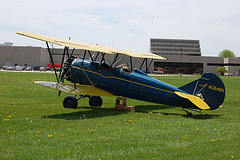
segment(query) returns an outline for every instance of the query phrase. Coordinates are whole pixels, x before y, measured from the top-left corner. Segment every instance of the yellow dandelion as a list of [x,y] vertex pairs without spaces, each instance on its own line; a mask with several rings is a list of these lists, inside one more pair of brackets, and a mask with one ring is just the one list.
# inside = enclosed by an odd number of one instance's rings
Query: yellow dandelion
[[54,135],[48,134],[48,138],[50,138]]
[[212,142],[215,142],[217,140],[212,139]]
[[40,142],[42,140],[38,139],[37,142]]

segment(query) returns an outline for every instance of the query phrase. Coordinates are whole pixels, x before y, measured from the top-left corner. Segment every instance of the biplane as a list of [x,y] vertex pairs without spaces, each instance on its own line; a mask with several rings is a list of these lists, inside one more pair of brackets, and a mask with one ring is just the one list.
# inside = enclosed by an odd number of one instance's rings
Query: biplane
[[[77,108],[79,100],[84,97],[89,97],[89,106],[102,106],[103,102],[101,96],[124,97],[144,101],[180,107],[189,115],[193,114],[186,109],[198,110],[196,111],[207,110],[213,110],[219,108],[223,102],[225,97],[225,88],[224,84],[220,78],[214,74],[210,73],[205,73],[198,79],[178,88],[171,85],[155,79],[146,74],[153,59],[166,59],[158,55],[151,53],[139,53],[126,51],[103,46],[51,37],[32,33],[22,32],[17,32],[17,34],[47,42],[46,43],[52,65],[54,66],[54,63],[49,43],[59,45],[64,47],[61,63],[61,67],[59,76],[54,68],[56,78],[58,82],[52,82],[38,81],[34,83],[59,91],[59,96],[62,91],[76,96],[67,96],[62,103],[65,108]],[[126,55],[130,57],[130,67],[125,63],[120,65],[116,65],[117,60],[119,55]],[[142,59],[142,62],[139,68],[132,69],[132,57],[136,57]],[[78,59],[74,54],[74,49],[79,49],[84,50],[84,56]],[[114,55],[113,56],[112,62],[106,61],[106,54]],[[144,73],[141,69],[145,62],[146,68]],[[150,65],[146,63],[148,59],[151,59]],[[88,53],[89,59],[85,58]],[[73,51],[70,53],[69,48]],[[93,52],[97,54],[93,56]]]

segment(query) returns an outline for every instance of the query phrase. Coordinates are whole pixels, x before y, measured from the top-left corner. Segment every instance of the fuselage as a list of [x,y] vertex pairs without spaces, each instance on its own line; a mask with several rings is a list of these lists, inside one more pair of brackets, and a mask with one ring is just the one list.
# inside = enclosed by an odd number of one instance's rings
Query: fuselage
[[175,94],[174,91],[177,91],[187,93],[181,90],[176,87],[155,79],[149,76],[140,70],[136,68],[133,72],[126,72],[123,68],[111,67],[106,64],[87,60],[79,59],[75,59],[72,63],[71,72],[73,81],[74,81],[80,84],[89,85],[94,85],[94,86],[107,91],[115,95],[145,101],[181,107],[189,107],[194,108],[196,107],[184,99]]

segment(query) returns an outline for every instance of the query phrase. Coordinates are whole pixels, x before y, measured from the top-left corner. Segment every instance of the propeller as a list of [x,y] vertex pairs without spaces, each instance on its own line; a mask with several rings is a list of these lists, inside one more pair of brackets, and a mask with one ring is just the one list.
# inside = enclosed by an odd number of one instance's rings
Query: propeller
[[[59,83],[64,83],[65,78],[66,79],[70,81],[71,81],[71,67],[72,63],[75,58],[73,55],[73,53],[75,49],[73,49],[71,55],[69,55],[68,48],[67,46],[66,48],[65,46],[63,55],[62,59],[60,72],[59,77],[60,80]],[[65,55],[67,59],[68,60],[64,61],[65,57]],[[59,96],[61,95],[61,91],[59,91]]]

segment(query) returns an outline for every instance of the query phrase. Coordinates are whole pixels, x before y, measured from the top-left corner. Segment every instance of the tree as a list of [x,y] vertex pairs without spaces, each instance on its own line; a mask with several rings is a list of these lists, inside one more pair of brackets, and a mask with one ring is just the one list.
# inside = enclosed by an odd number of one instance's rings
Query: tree
[[236,58],[236,55],[231,51],[227,49],[224,50],[219,53],[219,57],[228,58]]
[[225,67],[219,67],[221,68],[217,68],[216,72],[219,72],[223,77],[224,73],[228,72],[227,71]]

